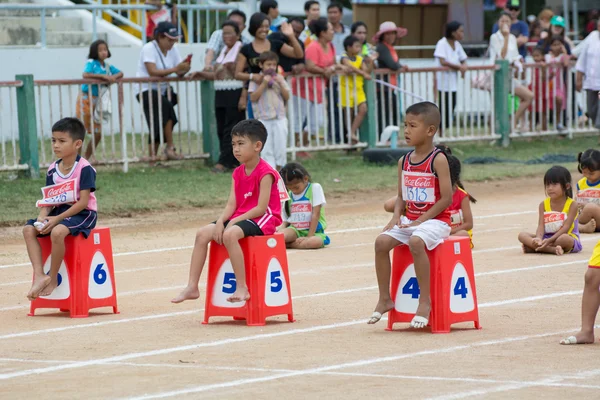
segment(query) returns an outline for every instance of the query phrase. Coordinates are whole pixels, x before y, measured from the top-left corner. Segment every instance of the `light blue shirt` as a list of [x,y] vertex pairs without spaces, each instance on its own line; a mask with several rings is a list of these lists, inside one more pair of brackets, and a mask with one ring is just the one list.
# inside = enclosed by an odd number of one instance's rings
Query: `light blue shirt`
[[[86,64],[83,73],[103,75],[107,74],[106,66],[109,66],[110,75],[115,75],[122,72],[112,65],[107,63],[103,66],[99,60],[89,59]],[[98,96],[98,91],[99,85],[94,84],[92,87],[92,96]],[[89,92],[88,84],[83,84],[81,89],[84,94]]]

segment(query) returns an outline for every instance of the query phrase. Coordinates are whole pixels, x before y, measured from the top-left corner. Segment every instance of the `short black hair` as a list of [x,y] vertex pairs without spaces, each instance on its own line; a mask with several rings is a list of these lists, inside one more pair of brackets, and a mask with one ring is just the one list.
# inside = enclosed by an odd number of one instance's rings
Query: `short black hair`
[[341,12],[339,13],[343,13],[343,7],[340,3],[334,2],[331,2],[327,8],[327,12],[328,11],[333,8],[339,8],[337,9]]
[[261,12],[268,15],[269,11],[273,8],[276,9],[278,8],[278,4],[276,0],[262,0],[260,6],[260,12]]
[[262,25],[265,20],[269,20],[268,16],[265,14],[261,12],[257,12],[252,15],[250,19],[248,28],[248,32],[254,37],[257,31]]
[[254,143],[261,141],[263,149],[267,140],[268,134],[266,129],[263,123],[256,119],[246,119],[238,123],[233,127],[231,132],[231,136],[247,137]]
[[445,37],[447,39],[452,39],[452,34],[458,30],[463,24],[457,21],[451,21],[446,24]]
[[309,11],[313,4],[314,6],[315,4],[320,6],[320,3],[317,1],[313,0],[309,0],[304,3],[304,10],[305,12]]
[[108,57],[106,58],[111,58],[111,53],[108,46],[107,42],[103,40],[95,40],[90,46],[89,50],[88,59],[99,60],[98,49],[100,45],[104,44],[106,46],[108,53]]
[[544,48],[540,46],[536,46],[534,49],[533,47],[532,54],[536,52],[538,52],[542,53],[543,56],[544,52]]
[[328,19],[324,17],[321,17],[317,19],[312,21],[311,22],[309,26],[310,31],[318,38],[322,32],[326,32],[328,29]]
[[265,51],[260,54],[258,62],[261,64],[267,61],[274,61],[278,63],[279,63],[279,58],[277,54],[275,52],[271,51]]
[[544,180],[544,186],[547,186],[551,184],[560,184],[567,197],[573,198],[573,193],[571,175],[568,169],[562,166],[553,166],[545,173]]
[[428,125],[432,125],[438,128],[441,120],[440,111],[437,105],[431,102],[424,101],[426,102],[415,103],[406,109],[406,115],[410,114],[420,116],[424,121]]
[[58,120],[52,127],[52,132],[67,132],[74,141],[79,140],[84,140],[85,138],[86,129],[83,123],[77,118],[68,117]]
[[351,33],[354,34],[358,28],[362,26],[366,28],[364,29],[368,29],[366,23],[365,23],[361,21],[357,21],[353,23],[350,28],[351,29]]
[[238,35],[239,37],[240,33],[239,25],[233,21],[229,20],[227,20],[222,23],[221,28],[222,29],[227,26],[232,27],[237,35]]
[[346,37],[343,42],[343,46],[345,50],[348,48],[353,46],[355,42],[356,43],[361,41],[360,40],[354,36],[350,35]]
[[296,22],[300,24],[304,27],[305,27],[305,24],[304,19],[303,19],[299,17],[294,17],[287,21],[291,24],[292,22]]
[[593,149],[588,149],[583,152],[578,154],[578,169],[581,174],[583,169],[587,169],[592,172],[600,170],[600,151]]
[[558,35],[553,35],[550,39],[549,43],[551,44],[556,41],[558,41],[563,45],[565,45],[566,44],[564,38],[562,36]]
[[229,20],[231,16],[235,16],[236,15],[241,17],[244,21],[244,24],[247,20],[247,17],[245,13],[243,11],[239,10],[232,10],[228,15],[227,17]]
[[512,17],[511,14],[505,11],[503,11],[503,13],[502,11],[498,17],[498,21],[502,16],[506,16],[509,17],[512,21]]

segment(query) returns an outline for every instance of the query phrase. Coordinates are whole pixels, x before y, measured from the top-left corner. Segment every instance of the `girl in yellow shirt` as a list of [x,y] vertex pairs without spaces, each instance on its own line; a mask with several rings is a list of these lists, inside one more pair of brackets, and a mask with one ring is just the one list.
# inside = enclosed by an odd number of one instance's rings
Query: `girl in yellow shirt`
[[584,177],[577,182],[575,194],[575,199],[579,207],[580,213],[580,229],[581,233],[592,233],[600,230],[600,151],[593,149],[589,149],[584,152],[579,154],[578,160],[579,164],[578,168]]

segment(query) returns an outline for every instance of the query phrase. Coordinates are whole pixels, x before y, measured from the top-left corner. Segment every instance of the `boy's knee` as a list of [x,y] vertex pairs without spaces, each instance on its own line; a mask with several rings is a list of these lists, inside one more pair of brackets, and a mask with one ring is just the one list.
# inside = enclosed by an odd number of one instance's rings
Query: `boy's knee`
[[23,236],[26,238],[34,237],[37,236],[38,231],[37,230],[34,226],[28,225],[26,225],[23,229]]
[[389,252],[394,246],[390,244],[390,238],[386,235],[379,235],[376,240],[374,246],[376,254],[377,253],[389,253]]
[[223,235],[223,243],[227,246],[235,244],[241,239],[244,237],[243,234],[239,228],[237,229],[233,228],[225,231]]
[[210,230],[205,227],[204,227],[200,229],[199,229],[196,234],[196,241],[199,242],[210,242],[211,239],[212,241],[212,235]]
[[63,225],[58,225],[52,229],[50,236],[53,242],[58,241],[64,241],[65,237],[70,233],[69,229]]
[[413,236],[409,239],[409,243],[408,243],[411,254],[418,254],[425,251],[425,245],[424,241],[420,238],[415,236]]

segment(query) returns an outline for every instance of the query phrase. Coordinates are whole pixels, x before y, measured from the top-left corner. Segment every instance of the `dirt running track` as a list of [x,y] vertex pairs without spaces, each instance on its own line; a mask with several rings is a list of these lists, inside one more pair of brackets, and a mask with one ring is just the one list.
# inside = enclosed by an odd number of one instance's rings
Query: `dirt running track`
[[[382,203],[392,192],[363,194],[342,198],[329,197],[327,209],[332,245],[324,250],[288,253],[296,322],[289,324],[283,316],[273,318],[263,327],[246,327],[244,323],[217,318],[209,326],[201,325],[203,300],[173,306],[169,301],[185,283],[195,230],[215,217],[215,210],[175,213],[124,220],[104,220],[102,224],[112,228],[120,315],[108,314],[109,309],[99,309],[87,319],[72,319],[51,310],[39,310],[40,316],[26,317],[28,305],[26,298],[31,272],[17,229],[0,230],[0,399],[41,397],[55,399],[158,398],[195,399],[199,398],[298,399],[379,399],[546,398],[598,398],[600,346],[558,346],[559,339],[576,331],[580,323],[580,303],[584,272],[598,235],[583,236],[583,253],[572,255],[522,255],[515,237],[520,230],[535,231],[537,206],[544,196],[541,178],[467,186],[477,199],[474,256],[482,330],[472,330],[472,324],[457,324],[450,334],[433,335],[428,331],[413,331],[400,323],[394,332],[385,332],[385,321],[370,327],[366,323],[378,299],[373,264],[373,240],[389,217],[382,212]],[[532,186],[536,193],[526,192]]]

